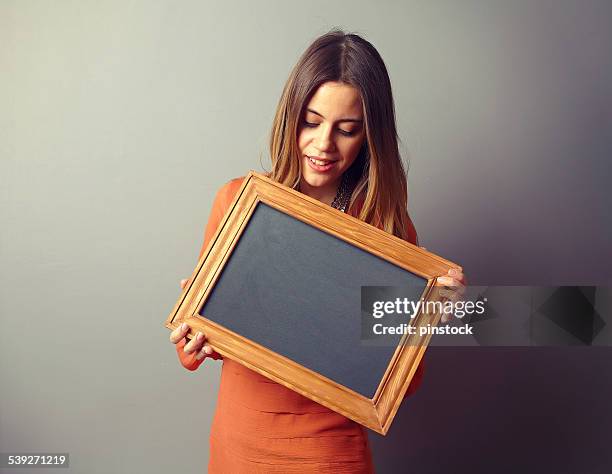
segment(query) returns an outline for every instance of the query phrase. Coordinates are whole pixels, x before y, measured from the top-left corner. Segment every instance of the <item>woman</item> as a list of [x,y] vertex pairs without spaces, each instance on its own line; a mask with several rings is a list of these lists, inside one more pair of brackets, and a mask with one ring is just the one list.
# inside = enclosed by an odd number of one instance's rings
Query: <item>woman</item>
[[[284,89],[273,124],[270,146],[272,165],[271,178],[412,243],[417,244],[416,232],[407,212],[407,186],[405,173],[399,153],[390,81],[383,61],[373,46],[357,35],[333,31],[316,39],[296,64]],[[367,435],[362,426],[226,358],[223,364],[217,408],[211,432],[209,473],[286,473],[299,472],[374,473]],[[206,357],[221,359],[205,342],[205,337],[199,332],[187,345],[185,336],[189,328],[185,325],[172,332],[171,341],[175,343],[181,363],[189,370],[195,370]],[[217,193],[205,234],[201,255],[220,222],[242,182],[241,178],[229,182]],[[441,281],[459,293],[462,289],[463,275],[457,270]],[[407,392],[413,393],[421,381],[423,368],[421,364]]]

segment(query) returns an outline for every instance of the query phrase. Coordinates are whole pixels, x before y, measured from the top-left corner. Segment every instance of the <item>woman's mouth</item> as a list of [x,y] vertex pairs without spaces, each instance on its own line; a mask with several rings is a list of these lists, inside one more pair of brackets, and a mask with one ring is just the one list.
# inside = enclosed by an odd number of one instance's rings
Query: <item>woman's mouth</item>
[[325,172],[333,168],[337,160],[322,160],[318,158],[314,157],[306,156],[308,163],[313,170],[320,172]]

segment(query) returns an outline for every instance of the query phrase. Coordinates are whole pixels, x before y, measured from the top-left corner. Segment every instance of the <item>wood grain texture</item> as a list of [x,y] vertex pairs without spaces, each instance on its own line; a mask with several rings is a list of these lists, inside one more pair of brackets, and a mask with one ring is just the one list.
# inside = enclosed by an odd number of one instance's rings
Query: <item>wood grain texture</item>
[[[270,379],[287,387],[381,434],[386,434],[401,403],[431,337],[415,335],[403,335],[373,397],[368,398],[214,322],[199,314],[246,227],[258,203],[262,202],[288,215],[427,280],[427,286],[422,296],[423,301],[437,301],[441,300],[435,285],[437,277],[447,274],[449,269],[461,267],[445,259],[396,237],[294,190],[281,185],[258,173],[249,172],[216,232],[199,260],[190,280],[178,299],[164,325],[172,330],[185,321],[190,327],[189,339],[199,330],[204,333],[213,349],[223,356],[234,360]],[[409,322],[416,327],[439,324],[440,313],[420,313]]]

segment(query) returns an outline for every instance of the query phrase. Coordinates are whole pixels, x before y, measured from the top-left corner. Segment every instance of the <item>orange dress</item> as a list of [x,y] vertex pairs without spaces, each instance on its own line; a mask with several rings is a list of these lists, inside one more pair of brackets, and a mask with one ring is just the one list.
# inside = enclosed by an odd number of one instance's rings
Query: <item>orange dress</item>
[[[210,454],[208,470],[209,474],[306,473],[332,472],[336,474],[374,473],[372,457],[365,428],[353,421],[283,386],[274,382],[226,357],[223,362],[217,405],[210,436]],[[206,229],[201,255],[215,232],[244,178],[237,178],[224,185],[217,193]],[[204,359],[197,361],[194,354],[187,354],[182,350],[187,340],[183,339],[175,346],[181,363],[187,370],[196,370]],[[424,367],[422,361],[409,387],[407,395],[413,393],[421,382]],[[411,243],[416,242],[416,232],[411,228]]]

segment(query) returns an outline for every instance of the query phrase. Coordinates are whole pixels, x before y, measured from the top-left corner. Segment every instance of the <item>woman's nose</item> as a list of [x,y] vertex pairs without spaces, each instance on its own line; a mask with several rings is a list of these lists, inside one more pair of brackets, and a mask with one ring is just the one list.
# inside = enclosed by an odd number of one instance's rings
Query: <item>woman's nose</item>
[[323,152],[328,152],[334,150],[334,144],[332,138],[332,132],[331,127],[320,127],[320,132],[317,137],[315,145],[317,149]]

